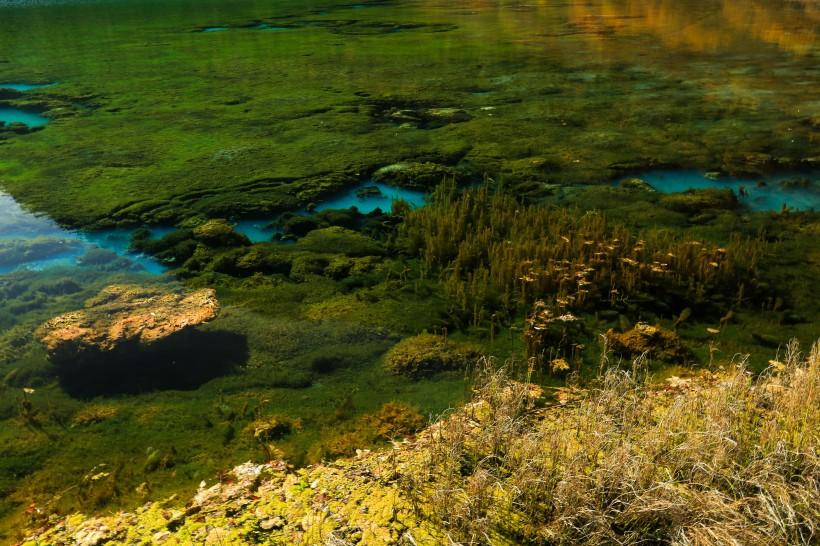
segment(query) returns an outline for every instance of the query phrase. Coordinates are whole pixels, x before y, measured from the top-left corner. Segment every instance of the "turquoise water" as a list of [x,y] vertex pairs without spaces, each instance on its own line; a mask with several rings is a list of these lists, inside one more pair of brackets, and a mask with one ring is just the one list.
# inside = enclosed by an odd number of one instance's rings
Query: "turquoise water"
[[[113,229],[90,232],[66,230],[48,217],[32,213],[24,209],[8,194],[0,191],[0,253],[2,257],[0,274],[22,269],[40,270],[52,267],[84,267],[77,261],[89,251],[101,249],[114,253],[111,258],[125,258],[121,260],[113,259],[103,264],[107,270],[142,271],[154,274],[162,274],[167,268],[151,257],[128,252],[132,229]],[[160,237],[174,228],[153,228],[151,236]],[[34,246],[39,244],[39,251],[33,252]]]
[[[781,211],[785,206],[792,210],[820,210],[820,181],[817,174],[788,173],[754,178],[743,178],[722,176],[715,179],[706,177],[704,173],[692,170],[673,171],[665,170],[655,170],[627,178],[639,178],[649,183],[658,191],[665,193],[682,192],[691,189],[707,189],[712,188],[733,190],[742,204],[754,211]],[[813,188],[785,188],[780,183],[796,177],[805,178],[814,181]],[[741,195],[741,188],[745,191],[746,195]]]
[[275,234],[282,233],[282,230],[271,226],[271,219],[250,219],[248,220],[242,220],[235,223],[234,228],[237,232],[246,235],[253,243],[266,242],[270,242]]
[[[7,251],[0,266],[0,273],[22,269],[39,270],[55,266],[84,267],[77,261],[91,249],[101,249],[112,252],[125,260],[117,262],[115,267],[127,271],[141,270],[153,274],[163,274],[168,268],[152,257],[129,252],[131,237],[135,230],[127,228],[115,228],[90,232],[67,230],[46,216],[33,213],[23,208],[9,195],[0,191],[0,247],[13,241],[19,248],[16,257]],[[369,182],[365,182],[318,205],[316,211],[356,207],[365,215],[377,209],[390,212],[393,198],[405,199],[412,207],[424,206],[425,193]],[[245,235],[253,242],[268,242],[282,230],[271,225],[273,218],[241,220],[235,223],[235,230]],[[160,238],[176,229],[169,226],[151,227],[151,238]],[[382,195],[360,197],[355,194],[358,189],[375,186],[380,189]],[[48,251],[35,253],[29,251],[33,242],[48,243]],[[310,214],[302,209],[301,214]]]
[[[333,209],[348,209],[355,206],[361,214],[368,214],[378,209],[387,212],[392,212],[392,203],[394,199],[401,199],[407,202],[413,209],[422,206],[426,203],[426,193],[397,187],[370,181],[366,181],[318,204],[314,210],[318,212]],[[238,232],[245,235],[253,242],[270,242],[275,234],[281,234],[282,230],[271,225],[274,219],[247,219],[236,222],[234,228]],[[368,196],[358,196],[356,191],[368,187],[378,187],[382,195]],[[303,215],[310,215],[308,211],[303,209],[297,212]]]
[[27,91],[47,87],[54,85],[54,83],[36,84],[27,83],[19,82],[0,82],[0,89],[8,89],[18,91]]
[[261,23],[253,28],[257,30],[270,31],[278,31],[289,30],[289,27],[277,26],[273,26],[269,24],[265,23]]
[[206,27],[201,29],[200,32],[205,33],[217,32],[229,30],[228,29],[227,27],[222,27],[216,26],[214,27]]
[[[385,212],[391,212],[393,199],[401,199],[405,201],[413,208],[422,207],[426,202],[425,193],[419,191],[406,189],[375,182],[368,181],[357,186],[317,205],[316,212],[331,209],[346,209],[355,206],[362,214],[367,214],[379,209]],[[355,193],[360,189],[372,186],[378,187],[382,195],[360,197]]]
[[0,106],[0,121],[6,124],[21,123],[29,127],[40,127],[46,125],[49,121],[49,119],[38,114],[15,108]]

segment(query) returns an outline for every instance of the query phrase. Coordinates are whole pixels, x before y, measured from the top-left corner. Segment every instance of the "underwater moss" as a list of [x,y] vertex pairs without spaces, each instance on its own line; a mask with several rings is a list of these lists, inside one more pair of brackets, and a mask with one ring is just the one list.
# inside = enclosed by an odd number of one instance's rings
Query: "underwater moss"
[[412,337],[406,338],[397,344],[385,355],[384,362],[386,367],[391,373],[416,377],[444,371],[464,369],[476,360],[480,355],[480,349],[474,345],[457,341],[453,341],[442,335],[424,333]]

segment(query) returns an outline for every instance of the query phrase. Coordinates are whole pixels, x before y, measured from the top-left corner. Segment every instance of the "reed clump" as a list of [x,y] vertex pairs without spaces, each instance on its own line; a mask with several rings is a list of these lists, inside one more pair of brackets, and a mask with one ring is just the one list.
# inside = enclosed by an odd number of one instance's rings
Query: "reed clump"
[[528,311],[535,300],[543,300],[556,307],[556,311],[623,307],[633,296],[663,289],[665,302],[690,302],[680,307],[707,302],[712,295],[719,294],[734,298],[743,285],[747,296],[754,285],[758,264],[765,250],[764,240],[736,237],[720,248],[665,229],[634,230],[610,221],[602,214],[520,203],[513,195],[487,185],[458,192],[452,184],[445,183],[434,191],[431,205],[409,212],[401,228],[400,239],[406,252],[421,259],[423,275],[438,275],[451,301],[451,314],[462,321],[462,326],[476,326]]
[[646,379],[639,359],[631,371],[612,369],[605,373],[594,388],[561,398],[562,407],[540,409],[529,384],[511,381],[506,373],[488,368],[477,387],[474,402],[432,428],[423,461],[404,477],[407,494],[415,497],[417,509],[443,526],[453,544],[621,544],[730,545],[815,544],[820,533],[820,345],[816,343],[807,359],[801,356],[794,341],[783,359],[774,360],[766,373],[754,378],[741,362],[730,371],[687,379],[673,378],[661,386],[652,386]]

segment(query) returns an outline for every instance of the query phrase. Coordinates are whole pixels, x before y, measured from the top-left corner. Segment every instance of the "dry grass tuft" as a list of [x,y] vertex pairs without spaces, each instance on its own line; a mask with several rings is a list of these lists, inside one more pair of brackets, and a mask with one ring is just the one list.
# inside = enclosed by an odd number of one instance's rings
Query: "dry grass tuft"
[[677,379],[663,387],[651,386],[641,374],[642,363],[637,361],[631,372],[610,369],[594,387],[559,408],[538,408],[530,385],[511,381],[504,371],[494,371],[488,366],[478,386],[474,403],[430,429],[422,465],[406,475],[406,493],[417,498],[415,505],[445,528],[452,542],[459,544],[628,544],[731,545],[817,544],[820,533],[820,345],[816,344],[807,358],[801,357],[796,342],[791,343],[783,360],[775,360],[767,373],[754,378],[741,362],[729,374],[705,374],[690,381]]

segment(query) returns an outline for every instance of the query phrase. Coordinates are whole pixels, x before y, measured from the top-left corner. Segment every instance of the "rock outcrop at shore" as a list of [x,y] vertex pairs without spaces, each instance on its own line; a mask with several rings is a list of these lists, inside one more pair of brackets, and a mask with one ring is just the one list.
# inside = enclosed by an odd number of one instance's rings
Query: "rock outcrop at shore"
[[89,355],[113,354],[123,350],[146,348],[200,324],[213,320],[219,314],[219,306],[214,289],[203,289],[189,292],[168,290],[162,287],[129,285],[112,285],[105,288],[95,297],[87,301],[84,309],[73,311],[50,319],[37,330],[37,335],[47,349],[49,357],[56,365],[73,362]]

